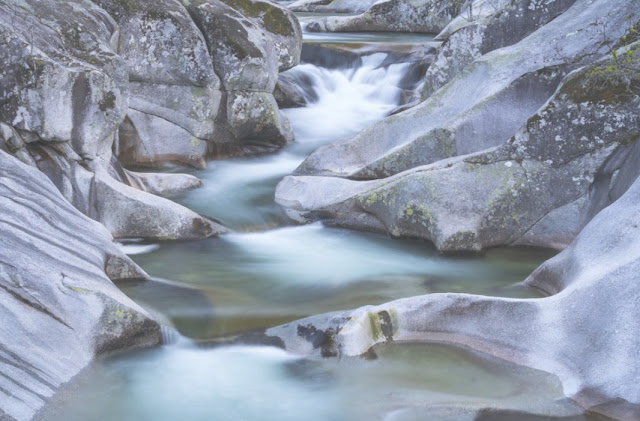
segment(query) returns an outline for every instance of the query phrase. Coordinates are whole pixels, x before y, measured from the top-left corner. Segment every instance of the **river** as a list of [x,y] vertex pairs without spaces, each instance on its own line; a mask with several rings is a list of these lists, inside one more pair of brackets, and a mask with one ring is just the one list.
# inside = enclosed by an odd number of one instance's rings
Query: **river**
[[[424,242],[392,239],[384,235],[349,231],[316,224],[298,227],[285,217],[273,200],[276,183],[298,166],[315,148],[355,134],[398,108],[404,91],[400,87],[410,65],[406,63],[391,63],[382,45],[428,45],[433,37],[426,35],[352,34],[305,34],[307,42],[357,45],[371,50],[351,65],[326,67],[306,62],[288,72],[293,79],[303,81],[312,101],[305,107],[285,110],[296,135],[296,142],[274,155],[211,162],[206,170],[192,172],[204,181],[203,187],[175,199],[198,212],[217,219],[235,231],[231,235],[199,241],[152,244],[130,241],[122,246],[155,280],[121,285],[122,290],[172,328],[165,331],[166,343],[156,348],[101,359],[71,383],[43,415],[43,420],[281,420],[417,420],[426,406],[474,408],[489,406],[565,416],[561,384],[556,377],[463,349],[440,344],[395,344],[378,347],[376,360],[346,359],[308,359],[268,346],[214,345],[213,340],[223,335],[269,327],[314,314],[386,302],[397,298],[440,292],[460,292],[511,297],[538,297],[537,292],[517,284],[553,252],[533,249],[495,249],[476,256],[444,257]],[[462,419],[453,410],[431,420]]]

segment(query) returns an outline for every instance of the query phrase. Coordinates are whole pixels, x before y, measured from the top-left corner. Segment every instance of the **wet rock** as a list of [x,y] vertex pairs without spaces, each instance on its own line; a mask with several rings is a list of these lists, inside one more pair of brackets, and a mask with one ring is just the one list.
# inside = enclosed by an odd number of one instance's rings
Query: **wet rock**
[[0,150],[0,200],[3,211],[0,220],[0,234],[3,246],[0,250],[0,318],[3,322],[0,328],[0,417],[4,420],[29,420],[52,397],[56,390],[89,364],[95,356],[115,350],[123,350],[158,344],[160,340],[160,328],[147,313],[122,293],[109,279],[147,278],[146,274],[115,246],[107,230],[72,207],[45,175]]

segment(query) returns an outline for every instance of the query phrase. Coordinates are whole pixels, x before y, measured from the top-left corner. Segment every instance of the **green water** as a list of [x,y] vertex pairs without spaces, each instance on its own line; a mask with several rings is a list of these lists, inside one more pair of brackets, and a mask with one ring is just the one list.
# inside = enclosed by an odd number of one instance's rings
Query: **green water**
[[218,219],[236,231],[222,237],[199,241],[152,244],[132,243],[123,247],[155,280],[121,285],[123,291],[179,333],[176,342],[155,348],[102,359],[72,382],[40,418],[45,421],[126,420],[252,420],[430,420],[439,421],[473,419],[473,410],[488,407],[534,412],[543,418],[576,414],[577,410],[564,399],[557,377],[466,350],[440,344],[390,344],[376,347],[377,359],[305,359],[276,348],[260,346],[211,346],[216,337],[251,329],[266,328],[315,314],[386,302],[398,298],[442,292],[459,292],[510,297],[537,297],[536,291],[517,284],[553,252],[534,249],[495,249],[476,256],[442,257],[425,243],[314,225],[292,226],[273,202],[274,186],[318,146],[353,135],[397,107],[400,91],[394,84],[401,80],[406,65],[381,66],[385,56],[371,55],[356,69],[320,69],[308,64],[299,68],[314,84],[319,99],[304,108],[286,111],[297,137],[296,143],[275,155],[210,163],[208,170],[193,172],[203,180],[204,187],[175,199],[201,213]]

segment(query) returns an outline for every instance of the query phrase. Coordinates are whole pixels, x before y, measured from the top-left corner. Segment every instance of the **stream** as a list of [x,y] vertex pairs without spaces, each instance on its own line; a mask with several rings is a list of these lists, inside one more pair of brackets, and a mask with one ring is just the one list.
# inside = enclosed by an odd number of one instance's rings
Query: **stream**
[[[457,292],[509,297],[538,298],[537,291],[516,284],[554,253],[547,250],[518,248],[490,250],[479,256],[439,256],[430,245],[420,241],[391,239],[384,235],[351,231],[314,224],[296,227],[273,202],[275,186],[318,147],[355,134],[394,111],[400,105],[403,89],[399,88],[411,64],[389,62],[389,56],[379,44],[429,44],[433,36],[409,34],[304,34],[307,42],[340,44],[357,43],[371,48],[352,66],[321,67],[308,61],[287,72],[294,80],[305,81],[309,105],[285,110],[296,135],[296,142],[274,155],[210,162],[207,170],[191,171],[205,182],[203,187],[174,199],[201,214],[213,217],[234,230],[232,234],[200,241],[151,244],[131,241],[121,245],[155,280],[119,285],[127,295],[174,329],[166,331],[166,344],[159,347],[101,359],[68,385],[41,419],[49,421],[92,420],[354,420],[418,420],[425,406],[438,405],[471,408],[488,406],[562,416],[567,412],[561,383],[555,376],[445,344],[391,344],[376,347],[377,360],[347,359],[306,359],[269,346],[215,345],[211,341],[223,335],[273,326],[315,314],[381,303],[400,298],[430,293]],[[429,419],[458,420],[455,415]]]

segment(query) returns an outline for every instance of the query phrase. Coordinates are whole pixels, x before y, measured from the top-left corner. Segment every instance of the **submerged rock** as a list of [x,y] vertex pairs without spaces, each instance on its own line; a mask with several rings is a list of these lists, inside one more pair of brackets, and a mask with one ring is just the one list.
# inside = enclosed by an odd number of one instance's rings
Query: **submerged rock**
[[3,211],[0,220],[0,235],[3,245],[0,249],[0,372],[0,419],[5,420],[29,420],[52,397],[56,390],[89,364],[95,356],[109,352],[159,344],[161,328],[145,311],[127,297],[110,281],[131,278],[144,279],[148,276],[113,244],[110,234],[98,223],[84,216],[69,204],[47,177],[39,171],[0,151],[0,200]]

